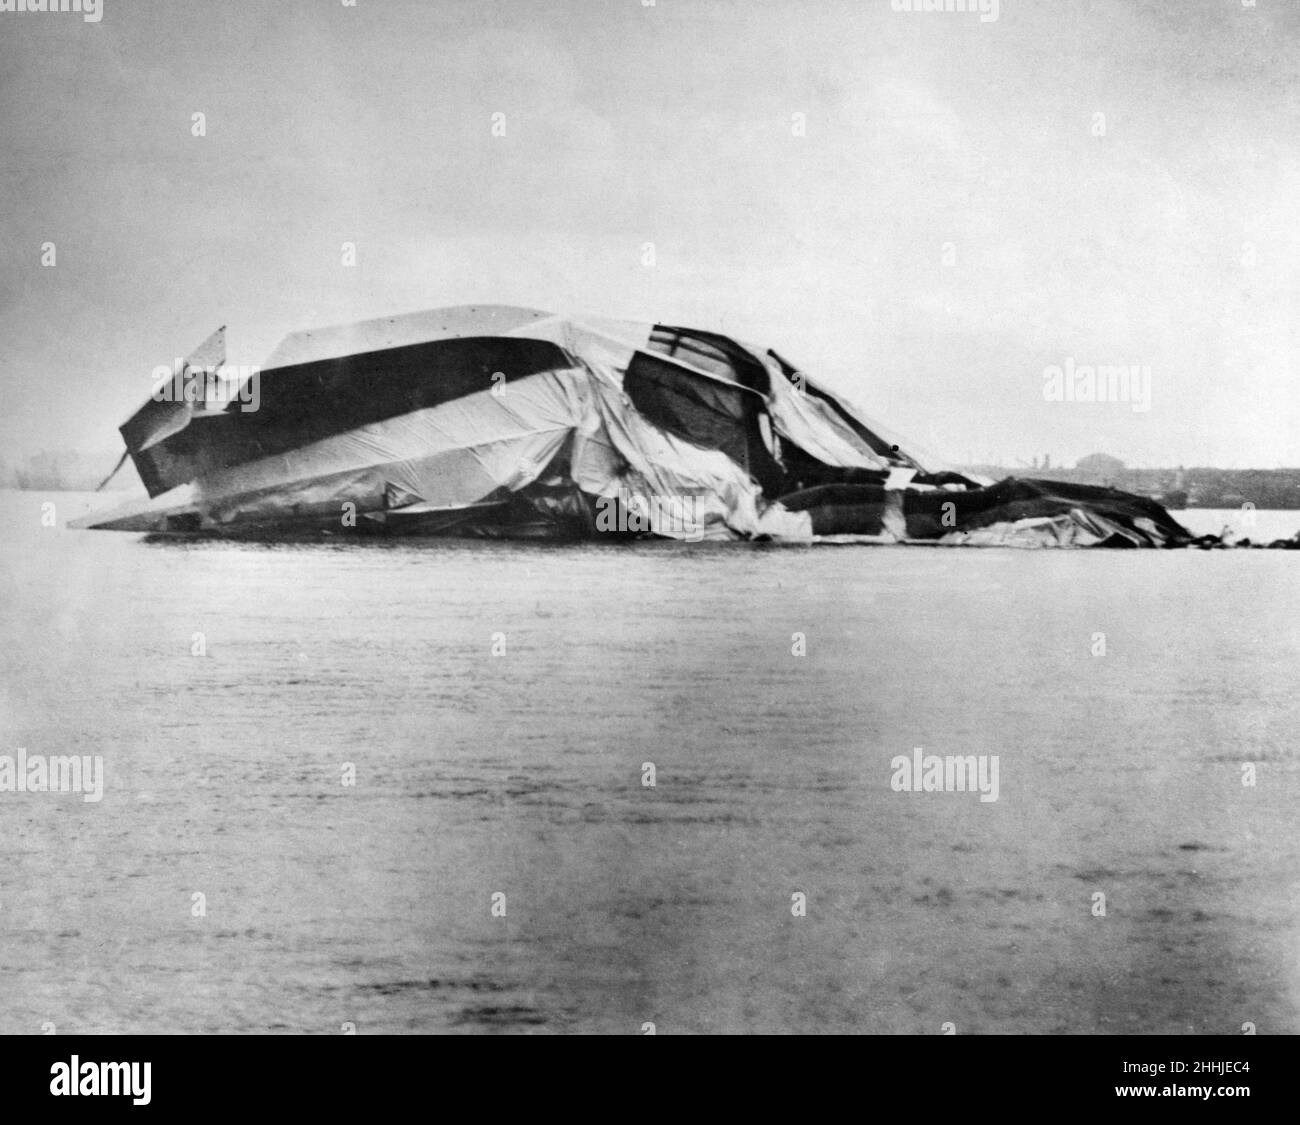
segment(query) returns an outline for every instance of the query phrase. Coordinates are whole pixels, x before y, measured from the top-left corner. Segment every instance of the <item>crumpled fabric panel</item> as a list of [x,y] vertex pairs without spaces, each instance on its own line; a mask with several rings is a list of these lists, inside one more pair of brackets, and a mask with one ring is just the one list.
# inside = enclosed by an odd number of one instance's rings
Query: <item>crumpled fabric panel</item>
[[993,523],[970,531],[956,531],[932,541],[944,546],[1043,548],[1080,548],[1097,546],[1117,538],[1130,542],[1134,547],[1154,546],[1158,543],[1099,515],[1074,508],[1068,514],[1054,517],[1039,517]]
[[811,395],[801,393],[787,381],[778,364],[769,357],[763,357],[770,375],[772,392],[767,405],[778,435],[792,442],[819,461],[837,468],[887,468],[886,464],[839,415],[829,404]]
[[722,539],[757,533],[760,493],[757,483],[741,467],[720,451],[702,449],[657,429],[639,415],[622,392],[602,380],[592,384],[604,432],[625,465],[617,476],[602,480],[592,463],[581,463],[575,458],[574,475],[579,487],[598,496],[613,497],[621,490],[647,498],[677,499],[677,508],[689,507],[694,520],[686,521],[671,519],[672,504],[648,505],[659,513],[652,523],[654,533],[676,538]]
[[281,454],[211,474],[199,483],[195,497],[201,507],[215,506],[241,495],[279,488],[290,505],[296,492],[315,496],[322,481],[335,480],[352,496],[355,482],[370,480],[376,474],[433,504],[472,503],[498,488],[517,489],[537,478],[568,435],[590,411],[586,373],[567,371],[542,373],[503,385],[500,395],[487,390],[433,408],[391,418]]

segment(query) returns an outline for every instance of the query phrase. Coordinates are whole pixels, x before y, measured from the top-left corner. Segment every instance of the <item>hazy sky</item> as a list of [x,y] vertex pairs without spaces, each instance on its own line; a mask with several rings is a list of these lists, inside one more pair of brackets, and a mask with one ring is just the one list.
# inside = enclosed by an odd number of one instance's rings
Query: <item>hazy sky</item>
[[[71,13],[0,13],[0,376],[5,392],[0,455],[10,459],[46,447],[118,448],[116,428],[150,392],[151,374],[225,322],[231,363],[257,364],[295,328],[439,306],[487,301],[717,328],[775,348],[848,393],[875,417],[953,461],[1111,452],[1134,464],[1300,465],[1300,2],[1284,0],[1001,0],[996,21],[973,14],[895,12],[889,0],[357,0],[106,0],[98,24]],[[1152,406],[1044,401],[1044,368],[1065,363],[1149,365]],[[192,136],[193,113],[206,114],[206,137]],[[356,243],[356,266],[343,266],[342,243]],[[56,244],[56,266],[41,266],[45,242]]]

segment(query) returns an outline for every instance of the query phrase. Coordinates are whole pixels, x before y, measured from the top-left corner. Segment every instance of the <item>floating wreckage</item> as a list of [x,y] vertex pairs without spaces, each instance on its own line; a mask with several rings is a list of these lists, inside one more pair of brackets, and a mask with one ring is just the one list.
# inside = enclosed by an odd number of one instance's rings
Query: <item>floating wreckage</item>
[[222,329],[173,370],[120,432],[150,500],[83,518],[72,526],[126,531],[278,538],[326,533],[523,538],[663,538],[693,541],[746,539],[1071,547],[1164,547],[1200,543],[1153,501],[1108,488],[1020,478],[993,483],[926,465],[847,402],[772,350],[710,332],[678,327],[565,317],[523,308],[473,305],[292,333],[259,370],[226,370]]

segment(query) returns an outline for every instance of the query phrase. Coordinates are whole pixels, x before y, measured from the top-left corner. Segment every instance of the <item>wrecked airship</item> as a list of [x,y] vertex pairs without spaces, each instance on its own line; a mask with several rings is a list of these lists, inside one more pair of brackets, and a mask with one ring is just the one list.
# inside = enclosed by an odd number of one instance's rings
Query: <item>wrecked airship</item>
[[1196,541],[1154,501],[1106,488],[1013,477],[994,484],[924,463],[849,403],[774,351],[712,332],[667,325],[568,317],[504,305],[442,309],[290,334],[258,370],[227,369],[223,328],[164,374],[150,399],[120,429],[149,500],[83,518],[72,526],[142,532],[279,538],[327,533],[520,538],[643,538],[1088,547],[1179,547]]

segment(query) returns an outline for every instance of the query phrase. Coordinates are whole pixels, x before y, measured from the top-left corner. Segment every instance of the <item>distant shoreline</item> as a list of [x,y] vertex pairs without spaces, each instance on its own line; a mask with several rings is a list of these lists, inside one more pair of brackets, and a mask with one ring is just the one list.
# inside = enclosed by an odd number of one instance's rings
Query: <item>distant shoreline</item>
[[[1300,488],[1291,496],[1277,497],[1263,493],[1258,500],[1242,494],[1239,499],[1229,499],[1218,492],[1196,500],[1184,495],[1170,495],[1161,491],[1104,481],[1081,479],[1086,475],[1059,470],[1037,471],[1005,470],[994,479],[1016,476],[1091,484],[1102,484],[1156,499],[1170,512],[1189,511],[1228,511],[1253,509],[1257,511],[1300,511]],[[145,497],[145,490],[139,482],[129,480],[125,483],[112,483],[101,491],[90,485],[83,487],[0,483],[0,492],[15,492],[88,495],[112,495],[131,494]],[[981,475],[995,476],[984,468]],[[1252,470],[1235,470],[1234,472],[1257,472]],[[1294,470],[1295,475],[1300,479],[1300,470]],[[977,471],[972,468],[960,471]]]

